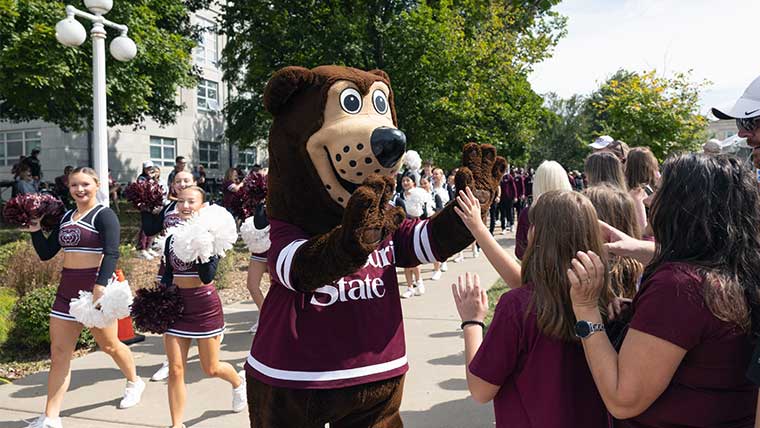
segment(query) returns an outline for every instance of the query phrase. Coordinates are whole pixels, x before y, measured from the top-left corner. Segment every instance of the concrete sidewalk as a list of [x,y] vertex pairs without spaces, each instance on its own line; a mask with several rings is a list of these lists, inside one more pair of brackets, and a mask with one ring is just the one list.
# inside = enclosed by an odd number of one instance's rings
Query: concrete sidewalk
[[[479,405],[469,398],[464,375],[463,341],[459,329],[459,319],[451,296],[450,285],[464,271],[478,272],[483,283],[489,286],[499,278],[484,256],[473,258],[471,251],[465,250],[466,260],[461,263],[448,262],[449,269],[440,281],[429,281],[433,265],[422,266],[427,293],[423,296],[402,300],[410,370],[407,375],[402,406],[402,419],[408,428],[491,428],[494,424],[492,404]],[[116,408],[123,392],[124,380],[110,358],[102,352],[94,352],[72,362],[71,387],[66,395],[62,414],[65,428],[168,427],[170,423],[165,382],[149,383],[139,406],[121,411]],[[186,380],[188,389],[185,419],[188,428],[248,427],[247,412],[231,413],[231,389],[223,380],[204,378],[195,349],[190,350]],[[22,419],[37,417],[43,409],[46,392],[47,372],[32,375],[0,388],[0,428],[21,428],[26,426]],[[221,349],[220,358],[240,368],[250,348],[252,337],[248,330],[259,314],[251,301],[234,304],[225,308],[227,330]],[[139,375],[146,379],[159,367],[164,359],[163,345],[160,336],[149,336],[145,342],[132,345]],[[511,251],[514,242],[512,233],[496,238]],[[399,283],[404,284],[403,275],[399,269]]]

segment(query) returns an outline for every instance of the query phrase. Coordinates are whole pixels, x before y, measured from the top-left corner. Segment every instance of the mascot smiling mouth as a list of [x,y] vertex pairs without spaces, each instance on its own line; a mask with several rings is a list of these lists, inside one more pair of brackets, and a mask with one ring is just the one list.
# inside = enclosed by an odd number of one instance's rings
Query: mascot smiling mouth
[[312,163],[317,170],[325,190],[334,201],[345,207],[350,196],[367,177],[373,174],[388,176],[394,176],[400,167],[401,159],[406,148],[406,135],[395,127],[389,103],[390,89],[384,82],[378,81],[369,86],[364,95],[352,81],[338,80],[329,88],[325,106],[322,128],[310,137],[306,144]]

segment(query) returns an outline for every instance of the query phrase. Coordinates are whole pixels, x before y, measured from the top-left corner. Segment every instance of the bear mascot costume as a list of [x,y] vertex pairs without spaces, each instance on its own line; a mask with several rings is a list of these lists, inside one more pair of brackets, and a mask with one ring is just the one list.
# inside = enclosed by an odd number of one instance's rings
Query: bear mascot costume
[[[398,129],[393,94],[388,74],[379,70],[366,71],[340,66],[321,66],[313,69],[286,67],[273,74],[264,91],[264,107],[274,116],[269,137],[269,162],[267,212],[270,223],[270,247],[267,261],[272,283],[260,315],[259,326],[246,362],[247,391],[251,428],[323,428],[327,422],[331,428],[394,428],[403,426],[399,413],[405,375],[408,367],[396,268],[443,261],[472,243],[473,238],[454,211],[454,202],[428,220],[406,219],[403,211],[389,203],[394,193],[395,179],[406,144],[406,136]],[[494,198],[498,184],[507,166],[492,146],[469,143],[463,148],[462,165],[455,179],[458,190],[470,186],[486,211]]]

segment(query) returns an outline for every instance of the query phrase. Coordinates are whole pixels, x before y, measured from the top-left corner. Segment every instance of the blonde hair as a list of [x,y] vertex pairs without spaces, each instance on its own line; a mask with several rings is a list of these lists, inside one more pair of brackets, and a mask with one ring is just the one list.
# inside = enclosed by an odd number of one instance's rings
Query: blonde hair
[[549,191],[557,190],[568,191],[572,190],[566,170],[556,161],[543,161],[535,172],[533,186],[533,193],[534,199],[537,199],[540,195]]
[[78,167],[71,172],[71,175],[79,173],[84,174],[89,176],[95,181],[96,185],[100,185],[100,181],[97,172],[93,169],[89,167]]

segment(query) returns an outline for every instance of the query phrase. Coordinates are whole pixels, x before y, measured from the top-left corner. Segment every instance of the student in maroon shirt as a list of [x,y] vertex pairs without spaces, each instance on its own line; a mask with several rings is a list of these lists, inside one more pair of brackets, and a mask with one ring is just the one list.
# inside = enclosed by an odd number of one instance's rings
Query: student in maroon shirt
[[[522,286],[502,295],[487,333],[483,339],[483,321],[489,307],[485,289],[480,288],[477,275],[460,277],[457,285],[451,286],[464,331],[467,381],[469,390],[476,401],[483,403],[493,400],[496,427],[524,428],[603,428],[608,426],[608,416],[583,355],[583,349],[574,333],[575,319],[571,309],[569,293],[570,284],[565,273],[577,251],[593,249],[601,251],[603,243],[594,207],[585,196],[573,191],[551,191],[541,195],[529,212],[532,227],[530,241],[522,267]],[[458,213],[482,247],[487,257],[492,260],[490,244],[493,239],[483,225],[477,200],[470,194],[460,195]],[[605,308],[611,292],[597,294],[597,306]],[[606,277],[602,282],[609,285]]]
[[[650,217],[656,245],[636,240],[606,225],[610,241],[609,251],[620,256],[638,256],[647,266],[640,289],[633,302],[633,318],[618,355],[604,334],[588,334],[583,343],[586,358],[601,396],[620,427],[753,427],[757,389],[744,378],[751,353],[750,330],[758,330],[758,288],[760,284],[760,230],[760,202],[753,173],[735,157],[686,154],[669,159],[664,165],[661,184],[652,201]],[[581,322],[599,323],[603,318],[595,304],[599,290],[605,290],[601,272],[606,272],[598,257],[591,253],[579,253],[568,276],[573,285],[570,293],[576,318]]]

